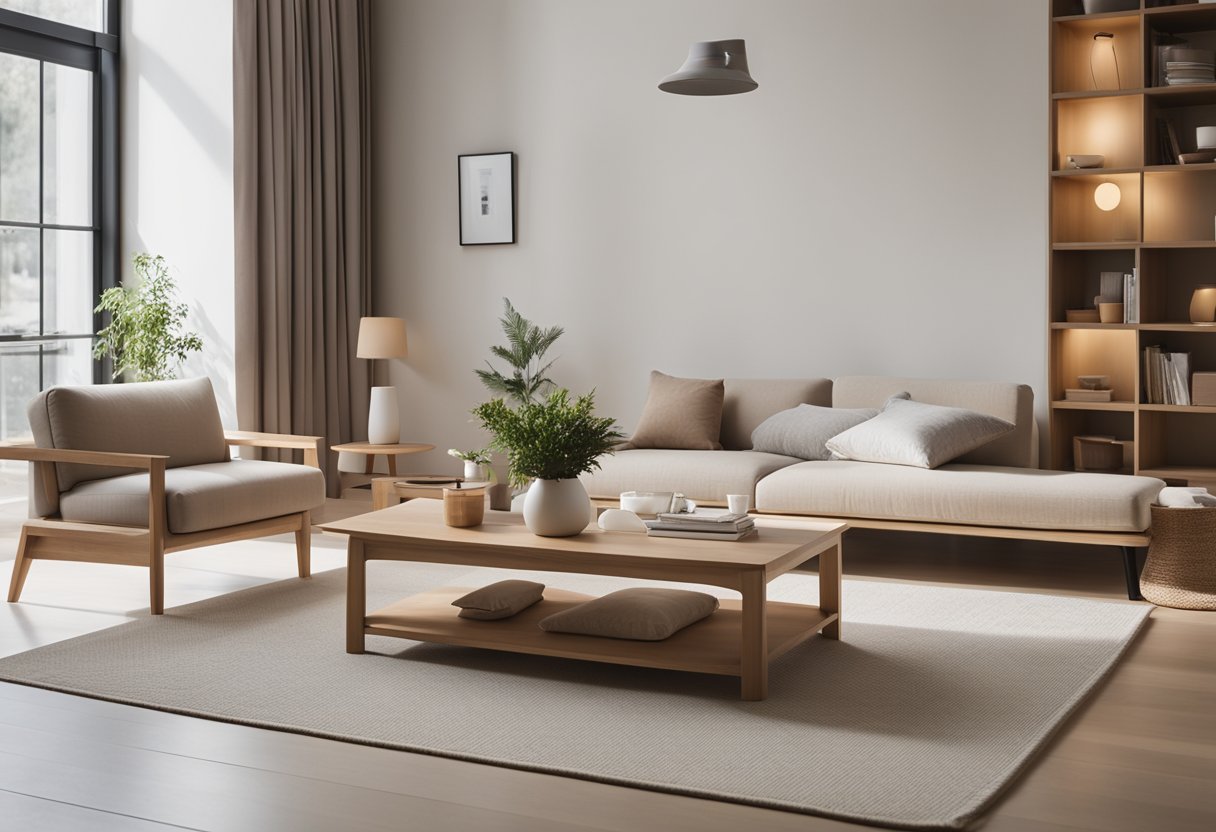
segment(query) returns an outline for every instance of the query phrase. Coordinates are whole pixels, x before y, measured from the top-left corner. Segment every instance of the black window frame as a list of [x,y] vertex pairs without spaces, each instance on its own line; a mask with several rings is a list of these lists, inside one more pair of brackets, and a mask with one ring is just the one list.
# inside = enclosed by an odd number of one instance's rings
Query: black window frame
[[[103,290],[118,285],[121,266],[119,246],[119,64],[120,0],[105,0],[103,7],[104,32],[97,32],[0,7],[0,51],[39,60],[41,74],[44,61],[93,71],[93,226],[61,226],[44,222],[44,206],[40,199],[38,223],[2,221],[4,226],[49,229],[91,230],[93,234],[93,307]],[[39,345],[39,389],[44,389],[45,383],[41,347],[49,342],[92,339],[103,324],[101,315],[93,313],[93,332],[88,334],[48,335],[41,332],[36,335],[0,335],[0,343],[26,343]],[[93,362],[93,382],[99,384],[111,381],[111,362]],[[44,288],[45,250],[40,232],[39,251],[39,281]],[[45,172],[42,156],[44,149],[42,132],[40,128],[39,172],[40,190]]]

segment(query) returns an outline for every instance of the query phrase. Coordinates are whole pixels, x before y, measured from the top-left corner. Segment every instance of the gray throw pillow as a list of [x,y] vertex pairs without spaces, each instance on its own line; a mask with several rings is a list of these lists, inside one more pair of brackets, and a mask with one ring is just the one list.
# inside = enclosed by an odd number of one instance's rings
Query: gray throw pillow
[[759,425],[752,433],[752,450],[778,454],[809,460],[825,460],[832,457],[825,443],[833,437],[878,415],[880,411],[874,408],[845,409],[802,404],[797,407],[774,414]]
[[877,416],[843,432],[827,441],[826,446],[837,458],[929,468],[936,468],[1013,430],[1015,426],[1008,421],[967,409],[934,405],[892,397]]
[[537,582],[518,580],[503,580],[473,591],[453,601],[451,605],[462,608],[458,617],[480,620],[496,620],[511,617],[542,600],[545,585]]
[[713,613],[719,606],[718,599],[705,593],[663,588],[632,588],[614,592],[544,618],[538,624],[545,631],[658,642]]
[[636,429],[626,446],[632,448],[682,449],[687,450],[721,450],[720,435],[724,387],[724,380],[686,379],[669,376],[658,371],[652,371],[648,396]]

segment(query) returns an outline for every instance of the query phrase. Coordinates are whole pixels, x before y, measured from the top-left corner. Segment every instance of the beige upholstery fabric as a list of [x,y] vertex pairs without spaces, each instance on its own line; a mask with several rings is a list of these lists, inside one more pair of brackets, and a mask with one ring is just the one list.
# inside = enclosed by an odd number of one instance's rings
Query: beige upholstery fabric
[[936,468],[1013,431],[1014,425],[1007,420],[968,409],[930,404],[893,397],[880,414],[829,439],[825,444],[835,457],[870,462]]
[[1036,468],[1038,461],[1038,443],[1034,417],[1033,392],[1029,386],[1010,383],[923,379],[871,376],[843,376],[834,380],[832,388],[833,406],[847,408],[882,407],[890,396],[906,390],[914,401],[968,409],[988,414],[1013,423],[1016,427],[1013,431],[959,458],[958,463]]
[[[184,380],[72,387],[53,387],[36,396],[27,409],[37,447],[166,455],[168,468],[225,461],[229,455],[211,382],[205,378]],[[82,482],[129,474],[131,469],[58,463],[56,473],[61,493]],[[40,515],[52,514],[57,508],[44,498],[40,483],[33,489],[36,496],[34,511]]]
[[935,470],[851,461],[818,461],[789,466],[767,477],[757,485],[755,505],[760,512],[801,514],[1036,529],[1063,529],[1089,531],[1142,532],[1150,526],[1150,506],[1165,483],[1146,477],[953,464]]
[[722,447],[728,450],[746,450],[752,448],[751,434],[763,422],[776,413],[797,407],[800,403],[830,407],[832,382],[825,378],[806,379],[726,379],[724,383],[724,397],[722,411],[720,440]]
[[[325,499],[323,474],[316,468],[295,464],[245,460],[232,461],[167,470],[165,477],[167,525],[170,532],[180,534],[218,528],[310,510],[321,506]],[[60,496],[60,509],[63,520],[146,527],[148,520],[148,478],[146,472],[81,483]]]
[[656,641],[665,639],[682,629],[712,614],[720,606],[717,598],[709,594],[685,590],[658,588],[631,588],[614,592],[544,618],[539,623],[541,629],[551,632],[571,633],[632,640]]
[[802,404],[795,408],[774,414],[758,426],[752,434],[752,445],[754,450],[781,454],[807,460],[825,460],[832,457],[826,443],[838,435],[879,415],[879,410],[871,408],[847,409]]
[[648,396],[636,429],[626,445],[633,448],[709,450],[722,448],[719,442],[723,399],[723,380],[714,380],[677,378],[652,370]]
[[452,605],[460,608],[459,617],[477,620],[497,620],[511,617],[542,600],[545,585],[539,582],[509,579],[501,581],[479,588],[453,601]]
[[601,469],[580,478],[592,498],[618,500],[621,492],[630,490],[653,491],[679,491],[695,501],[725,503],[727,494],[754,494],[756,482],[776,470],[800,462],[797,458],[749,451],[691,451],[648,449],[619,450],[614,456],[601,458]]

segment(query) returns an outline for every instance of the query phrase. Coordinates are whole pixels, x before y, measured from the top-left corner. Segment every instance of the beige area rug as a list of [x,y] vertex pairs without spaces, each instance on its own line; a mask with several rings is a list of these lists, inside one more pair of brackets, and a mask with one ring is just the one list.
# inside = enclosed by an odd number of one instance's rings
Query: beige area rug
[[[767,701],[740,702],[737,679],[623,667],[370,637],[362,657],[344,653],[344,570],[302,581],[288,580],[169,610],[163,618],[147,618],[0,660],[0,679],[183,714],[682,794],[905,828],[959,828],[978,816],[1116,662],[1142,625],[1151,607],[1118,602],[865,581],[845,581],[843,642],[815,637],[774,663]],[[445,585],[483,585],[511,573],[417,564],[374,563],[369,566],[369,610],[419,590]],[[815,602],[817,578],[790,574],[771,584],[770,598]],[[613,579],[553,574],[533,577],[553,586],[600,594],[626,584]]]

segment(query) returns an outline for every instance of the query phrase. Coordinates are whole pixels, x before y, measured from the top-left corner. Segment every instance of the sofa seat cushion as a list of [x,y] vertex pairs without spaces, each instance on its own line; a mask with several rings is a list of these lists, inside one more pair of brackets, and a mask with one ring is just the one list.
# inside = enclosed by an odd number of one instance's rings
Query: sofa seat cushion
[[590,496],[597,499],[618,499],[621,492],[633,490],[650,491],[678,491],[697,502],[725,504],[727,494],[746,494],[754,496],[756,483],[762,478],[782,468],[801,462],[798,458],[752,451],[720,451],[645,449],[620,450],[614,455],[601,458],[602,469],[580,477]]
[[957,464],[930,469],[842,460],[805,462],[779,470],[757,483],[755,506],[761,512],[1035,529],[1125,532],[1142,532],[1150,526],[1150,506],[1165,483],[1147,477]]
[[[324,478],[319,470],[305,465],[248,460],[231,461],[170,469],[165,472],[167,529],[172,533],[181,534],[225,527],[314,509],[323,504],[325,499]],[[61,495],[60,512],[63,520],[131,526],[146,526],[148,522],[148,474],[139,473],[82,483]]]

